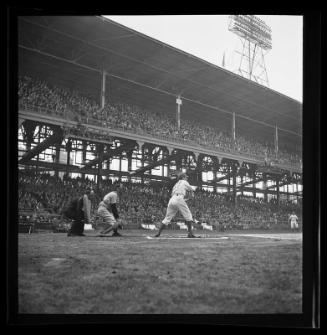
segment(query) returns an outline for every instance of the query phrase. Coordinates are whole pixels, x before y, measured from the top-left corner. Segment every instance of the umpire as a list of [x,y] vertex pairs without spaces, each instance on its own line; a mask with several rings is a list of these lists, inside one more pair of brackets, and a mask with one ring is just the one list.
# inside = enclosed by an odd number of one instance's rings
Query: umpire
[[94,193],[94,192],[91,187],[87,187],[82,197],[78,199],[77,205],[73,221],[71,227],[68,232],[67,236],[85,236],[84,233],[84,224],[90,224],[91,222],[91,197],[93,197]]

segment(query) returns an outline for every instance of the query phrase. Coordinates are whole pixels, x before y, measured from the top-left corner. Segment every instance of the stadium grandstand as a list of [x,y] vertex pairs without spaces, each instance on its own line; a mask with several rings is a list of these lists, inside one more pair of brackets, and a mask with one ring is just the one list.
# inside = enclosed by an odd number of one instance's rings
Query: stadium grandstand
[[103,196],[112,182],[119,179],[127,191],[122,194],[120,205],[123,220],[131,227],[154,224],[164,217],[169,194],[166,184],[174,170],[189,173],[189,181],[195,190],[195,198],[190,201],[190,207],[197,220],[221,230],[229,229],[268,228],[280,225],[286,227],[289,214],[295,210],[301,221],[302,209],[302,104],[286,96],[101,16],[20,16],[18,20],[18,126],[19,208],[20,224],[36,222],[60,228],[66,226],[58,218],[64,206],[86,186],[92,186],[96,191],[95,205]]

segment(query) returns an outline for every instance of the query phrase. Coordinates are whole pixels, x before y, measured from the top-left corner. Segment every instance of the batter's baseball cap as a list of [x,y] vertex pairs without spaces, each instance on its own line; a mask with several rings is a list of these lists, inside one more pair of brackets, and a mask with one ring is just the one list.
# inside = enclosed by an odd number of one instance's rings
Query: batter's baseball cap
[[178,179],[183,179],[188,177],[189,176],[185,173],[183,172],[178,175]]

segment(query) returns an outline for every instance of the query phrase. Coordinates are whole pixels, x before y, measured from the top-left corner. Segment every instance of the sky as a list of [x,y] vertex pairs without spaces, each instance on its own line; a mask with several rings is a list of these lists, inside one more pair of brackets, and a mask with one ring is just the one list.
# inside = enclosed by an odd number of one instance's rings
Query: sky
[[[198,57],[222,68],[222,62],[225,54],[225,69],[237,73],[240,62],[240,55],[236,52],[241,50],[241,41],[239,37],[228,30],[230,20],[228,15],[181,15],[109,16],[103,15],[108,18],[126,26]],[[303,57],[303,16],[273,15],[255,15],[272,28],[272,49],[264,53],[265,64],[270,88],[302,103]]]

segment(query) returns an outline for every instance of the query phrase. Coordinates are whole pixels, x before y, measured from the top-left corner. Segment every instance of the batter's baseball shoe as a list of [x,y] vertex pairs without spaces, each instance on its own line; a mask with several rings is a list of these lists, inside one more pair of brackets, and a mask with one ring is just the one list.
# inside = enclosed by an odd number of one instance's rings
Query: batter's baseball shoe
[[120,233],[116,232],[115,231],[112,235],[112,236],[117,237],[121,237],[122,235]]
[[187,237],[190,238],[196,238],[198,237],[192,234],[193,233],[188,233]]

